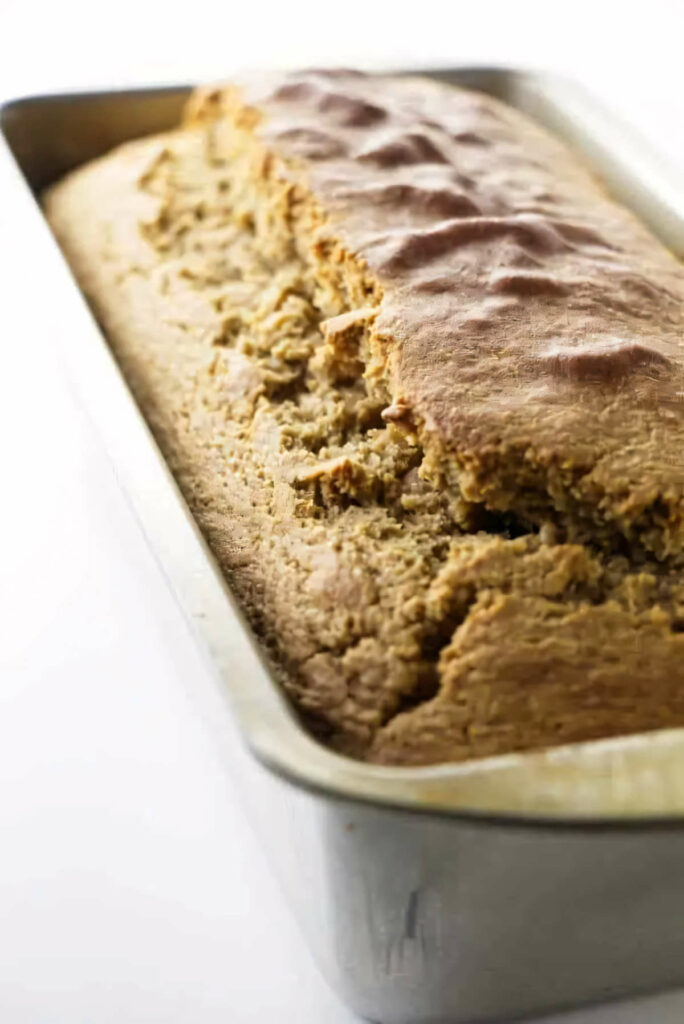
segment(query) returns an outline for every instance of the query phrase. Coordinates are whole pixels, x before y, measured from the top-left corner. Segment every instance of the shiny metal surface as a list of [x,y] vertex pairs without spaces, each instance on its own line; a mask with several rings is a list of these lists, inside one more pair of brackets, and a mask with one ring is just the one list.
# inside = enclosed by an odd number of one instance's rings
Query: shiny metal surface
[[[221,739],[226,758],[325,974],[354,1008],[376,1021],[410,1024],[502,1019],[674,984],[684,979],[684,730],[573,746],[546,753],[419,769],[393,769],[357,764],[320,747],[304,733],[270,679],[256,647],[45,225],[34,271],[62,281],[73,322],[64,351],[76,387],[106,445],[150,543],[208,655],[206,679],[188,681]],[[17,160],[16,231],[38,212],[26,184],[35,192],[72,167],[131,137],[167,128],[176,122],[186,88],[21,99],[0,111],[5,157]],[[613,192],[629,203],[673,249],[684,253],[684,201],[677,185],[639,144],[567,82],[500,69],[459,69],[435,74],[499,95],[574,142]]]

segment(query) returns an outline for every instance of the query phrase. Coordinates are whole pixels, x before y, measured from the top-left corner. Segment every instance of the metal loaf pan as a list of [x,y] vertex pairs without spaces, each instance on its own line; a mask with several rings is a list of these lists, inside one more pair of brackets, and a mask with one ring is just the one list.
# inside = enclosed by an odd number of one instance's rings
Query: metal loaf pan
[[[321,968],[344,999],[362,1015],[385,1024],[438,1024],[502,1020],[684,983],[684,729],[455,765],[405,769],[370,766],[342,758],[315,743],[302,729],[270,678],[257,649],[47,228],[32,196],[69,169],[132,137],[169,128],[176,122],[188,89],[180,87],[21,99],[0,110],[1,160],[15,160],[14,229],[35,239],[34,278],[52,282],[66,362],[160,563],[207,654],[205,678],[188,680],[220,736],[229,769],[244,796]],[[535,117],[576,146],[614,194],[633,208],[670,247],[684,253],[684,204],[679,186],[640,144],[571,84],[554,78],[512,70],[463,68],[428,73],[494,94]]]

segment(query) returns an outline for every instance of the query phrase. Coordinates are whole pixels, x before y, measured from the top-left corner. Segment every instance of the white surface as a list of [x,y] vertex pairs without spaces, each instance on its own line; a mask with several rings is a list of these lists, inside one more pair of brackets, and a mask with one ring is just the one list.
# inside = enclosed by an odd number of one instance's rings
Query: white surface
[[[219,1024],[268,1024],[288,1018],[300,1024],[352,1022],[317,974],[239,808],[193,702],[188,682],[203,666],[100,448],[72,399],[53,348],[50,293],[32,277],[31,250],[3,229],[9,198],[0,179],[2,326],[0,364],[0,457],[2,466],[0,612],[0,1021],[4,1024]],[[228,74],[235,65],[495,61],[553,66],[576,74],[684,167],[681,52],[684,13],[678,2],[640,5],[585,3],[420,4],[401,16],[398,4],[231,4],[53,3],[43,9],[19,0],[1,0],[0,95],[102,84],[206,78]],[[615,1007],[563,1017],[570,1024],[679,1024],[684,1017],[684,995],[672,994],[635,1007]]]

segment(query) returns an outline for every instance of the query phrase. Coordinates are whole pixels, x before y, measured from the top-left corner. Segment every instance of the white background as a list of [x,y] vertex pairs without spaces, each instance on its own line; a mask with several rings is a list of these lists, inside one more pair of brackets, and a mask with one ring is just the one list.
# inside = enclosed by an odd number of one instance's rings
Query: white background
[[[32,246],[6,227],[12,200],[5,177],[0,181],[0,733],[0,1024],[272,1024],[288,1018],[297,1024],[340,1024],[353,1021],[319,978],[248,827],[196,708],[188,681],[204,669],[106,461],[66,385],[53,344],[56,332],[49,289],[32,272]],[[499,62],[547,67],[572,73],[635,125],[664,155],[684,169],[684,6],[680,3],[572,2],[366,3],[149,3],[120,0],[111,4],[0,0],[0,96],[83,87],[222,78],[239,66]],[[684,996],[674,994],[636,1006],[573,1014],[567,1024],[682,1024]]]

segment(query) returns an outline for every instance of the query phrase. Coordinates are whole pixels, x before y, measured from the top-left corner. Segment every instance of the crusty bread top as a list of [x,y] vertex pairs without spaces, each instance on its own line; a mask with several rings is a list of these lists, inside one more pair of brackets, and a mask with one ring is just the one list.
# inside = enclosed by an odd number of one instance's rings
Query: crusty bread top
[[68,176],[44,197],[47,216],[210,546],[303,720],[339,752],[383,763],[421,765],[684,725],[684,565],[679,564],[679,405],[666,403],[681,373],[676,353],[681,273],[675,261],[625,212],[608,202],[571,156],[537,129],[490,100],[428,83],[307,72],[237,90],[220,87],[192,96],[184,128],[128,144]]
[[465,497],[497,510],[511,510],[536,525],[552,521],[564,535],[583,539],[618,535],[662,558],[680,555],[684,533],[684,268],[627,210],[613,202],[564,146],[515,111],[490,98],[424,79],[367,76],[358,73],[312,71],[246,82],[242,98],[267,146],[300,170],[330,216],[330,225],[352,253],[364,259],[384,291],[373,333],[374,349],[384,364],[393,400],[387,415],[420,429],[427,456],[424,468],[459,486]]

